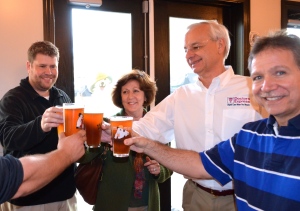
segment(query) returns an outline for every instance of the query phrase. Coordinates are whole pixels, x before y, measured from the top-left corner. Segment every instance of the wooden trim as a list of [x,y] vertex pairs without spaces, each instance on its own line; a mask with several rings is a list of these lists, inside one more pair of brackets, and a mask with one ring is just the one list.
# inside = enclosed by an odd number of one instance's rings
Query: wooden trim
[[242,75],[246,75],[249,76],[250,74],[248,68],[248,57],[251,49],[250,44],[249,38],[250,30],[250,2],[249,0],[245,0],[243,4],[244,11],[243,15],[244,14],[243,18],[244,24],[243,22],[244,28],[244,74]]
[[53,4],[53,0],[43,0],[43,22],[44,36],[44,40],[50,41],[51,42],[55,44],[55,21]]

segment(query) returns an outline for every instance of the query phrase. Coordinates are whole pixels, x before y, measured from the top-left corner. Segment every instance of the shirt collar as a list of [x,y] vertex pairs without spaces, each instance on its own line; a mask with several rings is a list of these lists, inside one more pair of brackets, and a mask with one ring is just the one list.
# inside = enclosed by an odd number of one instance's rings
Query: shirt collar
[[20,86],[24,88],[28,93],[32,99],[35,99],[41,96],[33,89],[33,88],[29,82],[29,78],[27,76],[25,79],[21,79]]
[[[33,100],[38,98],[41,97],[34,89],[29,82],[29,77],[25,77],[27,78],[21,79],[20,86],[23,87]],[[59,93],[59,92],[55,86],[53,86],[49,91],[49,99],[52,96],[56,97],[60,97],[63,95]]]
[[[233,72],[232,66],[228,65],[229,66],[225,66],[225,71],[221,74],[214,78],[213,79],[211,84],[209,88],[210,89],[218,87],[222,87],[226,85],[234,75],[234,70]],[[203,84],[200,80],[197,80],[196,83],[199,86],[203,89],[206,89]]]
[[[296,116],[288,121],[288,126],[286,127],[293,127],[299,130],[300,130],[300,114]],[[267,127],[270,129],[272,129],[274,125],[277,125],[278,128],[278,125],[274,116],[272,115],[270,115],[267,122]]]

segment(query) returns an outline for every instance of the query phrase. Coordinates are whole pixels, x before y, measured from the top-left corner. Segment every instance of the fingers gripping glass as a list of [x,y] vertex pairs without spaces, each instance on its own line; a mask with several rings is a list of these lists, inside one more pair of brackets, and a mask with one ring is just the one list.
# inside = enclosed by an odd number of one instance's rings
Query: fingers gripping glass
[[208,41],[211,39],[208,39],[202,42],[196,43],[195,43],[189,46],[184,48],[186,54],[188,51],[195,52],[196,52],[201,49],[205,47],[208,43]]

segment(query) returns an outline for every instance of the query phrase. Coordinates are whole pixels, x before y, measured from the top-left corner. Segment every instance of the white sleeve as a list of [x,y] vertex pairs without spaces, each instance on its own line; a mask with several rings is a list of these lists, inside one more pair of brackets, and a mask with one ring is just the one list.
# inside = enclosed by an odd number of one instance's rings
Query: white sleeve
[[174,139],[174,96],[175,95],[171,94],[162,101],[148,112],[145,116],[138,121],[134,121],[133,126],[133,130],[141,135],[150,139],[159,141],[159,142],[167,144]]

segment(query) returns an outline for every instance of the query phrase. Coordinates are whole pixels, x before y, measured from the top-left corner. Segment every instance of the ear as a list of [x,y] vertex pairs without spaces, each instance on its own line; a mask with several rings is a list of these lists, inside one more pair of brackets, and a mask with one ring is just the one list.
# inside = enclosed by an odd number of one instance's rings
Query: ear
[[26,63],[27,72],[29,73],[31,68],[31,64],[28,60]]
[[218,39],[217,41],[218,49],[218,53],[223,55],[225,50],[225,44],[224,39]]

